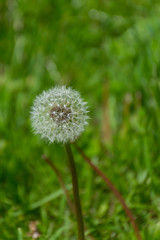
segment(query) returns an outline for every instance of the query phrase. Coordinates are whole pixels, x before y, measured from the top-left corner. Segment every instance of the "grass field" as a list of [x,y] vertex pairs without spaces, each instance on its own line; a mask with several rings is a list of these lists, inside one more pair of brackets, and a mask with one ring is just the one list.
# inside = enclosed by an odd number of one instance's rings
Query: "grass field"
[[[35,226],[38,240],[72,240],[77,239],[77,230],[75,218],[70,212],[65,196],[53,171],[42,158],[43,154],[47,155],[60,170],[68,190],[72,197],[71,178],[69,172],[66,153],[62,144],[48,144],[32,133],[30,118],[30,111],[35,97],[43,91],[57,85],[66,85],[78,90],[88,103],[91,117],[88,127],[77,142],[86,154],[110,179],[121,193],[134,215],[142,236],[143,240],[160,240],[160,17],[160,4],[158,0],[126,1],[119,0],[115,1],[94,0],[90,1],[78,0],[67,1],[35,0],[31,1],[23,0],[0,0],[0,7],[0,152],[0,240],[16,240],[34,239],[31,228]],[[135,240],[136,238],[131,225],[122,207],[119,202],[101,179],[90,168],[79,154],[73,144],[73,151],[76,161],[84,219],[87,228],[86,235],[90,233],[96,240]]]

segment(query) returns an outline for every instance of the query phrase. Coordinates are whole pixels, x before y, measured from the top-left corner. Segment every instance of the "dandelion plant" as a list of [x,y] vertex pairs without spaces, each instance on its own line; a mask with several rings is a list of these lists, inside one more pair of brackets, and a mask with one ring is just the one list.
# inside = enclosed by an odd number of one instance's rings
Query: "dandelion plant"
[[[84,130],[89,118],[88,113],[88,107],[86,102],[84,102],[79,93],[71,88],[63,86],[52,88],[47,91],[43,91],[40,95],[35,98],[32,108],[31,115],[31,119],[33,130],[35,134],[39,134],[41,138],[46,140],[50,143],[56,142],[64,144],[67,152],[69,165],[72,178],[72,182],[74,199],[74,210],[72,211],[76,213],[78,232],[78,240],[85,240],[84,227],[83,218],[79,194],[79,190],[78,181],[75,163],[70,144],[75,142]],[[140,235],[138,227],[130,210],[127,206],[123,198],[112,182],[93,164],[91,162],[81,150],[77,147],[78,150],[85,160],[106,183],[113,192],[122,205],[134,229],[137,240],[141,240],[141,235]],[[55,167],[47,159],[47,161],[58,175],[59,179],[60,176]],[[68,192],[66,194],[68,202],[72,209],[72,204],[69,198]],[[65,186],[60,178],[61,185],[66,193]]]
[[76,141],[76,140],[81,134],[84,131],[85,127],[88,123],[88,108],[86,102],[84,102],[79,93],[71,88],[66,88],[65,86],[52,88],[48,91],[44,91],[38,96],[37,96],[32,107],[31,115],[31,119],[33,130],[35,134],[40,134],[41,138],[45,139],[51,143],[55,142],[64,143],[68,157],[70,170],[71,172],[75,209],[77,219],[78,231],[78,240],[85,240],[84,231],[84,226],[82,213],[80,200],[79,195],[79,189],[75,163],[70,144]]

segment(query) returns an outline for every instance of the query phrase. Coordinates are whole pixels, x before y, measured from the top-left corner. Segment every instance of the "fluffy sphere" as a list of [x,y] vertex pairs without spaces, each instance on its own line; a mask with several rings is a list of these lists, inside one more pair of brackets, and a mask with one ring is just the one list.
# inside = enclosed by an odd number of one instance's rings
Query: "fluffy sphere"
[[89,118],[87,114],[88,113],[86,104],[83,100],[78,92],[69,88],[63,87],[58,87],[52,88],[47,91],[43,91],[40,95],[36,97],[33,104],[31,114],[31,120],[33,129],[35,134],[40,134],[42,138],[49,140],[51,143],[55,141],[65,143],[70,142],[74,142],[80,135],[84,130],[85,127],[88,123]]

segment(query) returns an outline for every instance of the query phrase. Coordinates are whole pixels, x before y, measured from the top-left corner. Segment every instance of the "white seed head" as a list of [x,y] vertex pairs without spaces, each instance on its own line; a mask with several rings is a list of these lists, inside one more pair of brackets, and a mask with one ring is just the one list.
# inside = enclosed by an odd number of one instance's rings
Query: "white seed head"
[[52,88],[48,91],[44,91],[38,96],[36,98],[32,107],[31,116],[31,120],[33,129],[35,134],[40,134],[42,138],[49,140],[51,143],[55,141],[65,143],[70,142],[74,142],[80,135],[84,130],[85,127],[88,123],[89,118],[87,114],[88,113],[86,104],[83,100],[78,92],[69,88],[63,87],[58,87]]

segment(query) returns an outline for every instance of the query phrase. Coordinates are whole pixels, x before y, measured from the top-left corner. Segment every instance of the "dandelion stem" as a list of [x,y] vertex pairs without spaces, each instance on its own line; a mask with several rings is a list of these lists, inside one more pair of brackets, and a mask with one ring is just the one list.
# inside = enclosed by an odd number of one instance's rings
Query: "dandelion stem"
[[46,162],[53,170],[55,173],[62,188],[66,197],[67,201],[68,204],[70,208],[72,213],[75,215],[75,211],[74,206],[70,198],[69,193],[62,178],[59,170],[54,164],[46,155],[42,155],[42,157]]
[[131,211],[126,204],[124,199],[113,183],[112,183],[108,177],[104,175],[102,171],[94,165],[91,161],[78,146],[79,145],[75,144],[76,148],[83,158],[89,165],[105,182],[108,186],[109,188],[115,195],[120,202],[124,209],[133,227],[137,240],[142,240],[142,238],[139,231],[138,227],[134,219],[134,217]]
[[84,233],[84,225],[83,221],[82,212],[80,201],[79,194],[78,180],[76,170],[74,159],[71,148],[70,144],[66,144],[65,147],[66,145],[67,156],[68,154],[69,165],[72,177],[72,183],[73,189],[74,201],[76,213],[78,229],[78,240],[85,240]]
[[[65,183],[61,175],[60,171],[51,160],[51,159],[44,154],[43,156],[42,154],[42,159],[44,159],[46,163],[50,166],[56,175],[60,185],[61,185],[62,188],[66,197],[67,201],[68,204],[73,215],[76,216],[75,208],[73,203],[71,199],[68,191],[65,185]],[[95,240],[95,238],[93,236],[89,235],[88,236],[91,240]],[[85,231],[86,230],[88,229],[87,226],[84,226]]]

